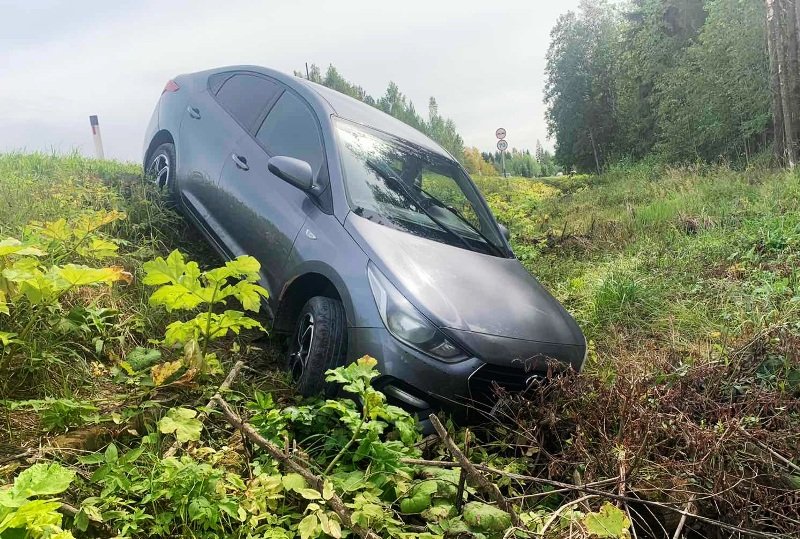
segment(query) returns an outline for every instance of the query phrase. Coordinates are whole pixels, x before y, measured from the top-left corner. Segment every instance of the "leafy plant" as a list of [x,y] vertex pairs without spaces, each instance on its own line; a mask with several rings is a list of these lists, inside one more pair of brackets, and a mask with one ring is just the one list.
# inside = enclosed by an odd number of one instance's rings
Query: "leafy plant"
[[242,311],[227,309],[220,313],[214,309],[226,305],[229,299],[236,299],[246,311],[256,312],[261,308],[261,300],[268,297],[268,292],[258,284],[260,264],[254,257],[241,256],[220,267],[202,272],[195,261],[187,261],[179,251],[175,250],[166,259],[159,257],[142,265],[145,272],[144,284],[159,287],[149,296],[150,305],[162,306],[169,311],[194,311],[202,307],[202,311],[189,320],[171,322],[166,329],[164,343],[169,346],[185,345],[187,363],[196,360],[197,365],[189,365],[201,369],[208,364],[216,361],[216,357],[207,353],[209,343],[233,333],[238,335],[242,329],[256,329],[264,331],[263,327],[258,321],[245,315]]
[[10,410],[29,409],[39,413],[43,428],[48,431],[61,431],[91,422],[95,422],[99,420],[98,408],[89,402],[76,400],[71,398],[47,398],[38,400],[12,401],[7,403]]
[[38,463],[20,473],[15,479],[12,485],[0,489],[0,537],[9,538],[37,539],[42,538],[69,539],[73,537],[71,533],[62,529],[62,516],[58,511],[61,505],[60,501],[51,497],[65,491],[75,478],[75,473],[56,463]]

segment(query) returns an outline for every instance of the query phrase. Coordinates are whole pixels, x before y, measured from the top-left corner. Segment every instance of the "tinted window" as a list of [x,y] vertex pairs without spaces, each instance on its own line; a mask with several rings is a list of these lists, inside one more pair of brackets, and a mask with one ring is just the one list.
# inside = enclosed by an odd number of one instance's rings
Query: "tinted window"
[[247,129],[251,129],[266,103],[280,91],[280,87],[275,83],[267,79],[251,75],[240,74],[232,77],[225,82],[217,94],[217,98],[224,108]]
[[271,155],[280,155],[292,157],[306,161],[310,164],[315,174],[319,172],[323,162],[323,149],[319,129],[315,118],[310,109],[295,95],[287,91],[280,98],[269,113],[256,135],[257,140],[264,146]]

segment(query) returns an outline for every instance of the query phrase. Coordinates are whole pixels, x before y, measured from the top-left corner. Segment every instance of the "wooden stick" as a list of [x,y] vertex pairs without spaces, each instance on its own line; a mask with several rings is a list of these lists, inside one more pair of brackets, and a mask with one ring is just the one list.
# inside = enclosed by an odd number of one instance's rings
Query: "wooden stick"
[[[223,415],[230,424],[242,432],[247,438],[270,454],[272,458],[283,464],[287,468],[301,475],[316,491],[323,492],[324,479],[316,475],[286,454],[283,449],[263,437],[249,424],[243,421],[223,398],[218,394],[213,397]],[[380,539],[379,535],[352,522],[350,511],[339,496],[334,492],[330,498],[324,501],[339,517],[345,527],[351,530],[364,539]]]
[[692,509],[692,507],[695,497],[693,496],[687,503],[685,512],[682,516],[676,529],[673,536],[673,539],[679,539],[684,526],[686,522],[688,516],[688,512]]
[[[226,377],[220,385],[216,393],[207,404],[205,413],[201,412],[197,419],[202,422],[207,416],[208,412],[213,411],[216,407],[216,402],[215,397],[228,390],[231,386],[233,382],[238,375],[245,364],[243,360],[238,360],[233,366]],[[167,450],[164,454],[164,458],[168,458],[175,455],[180,446],[179,442],[176,440]]]
[[477,471],[476,467],[467,459],[450,436],[445,428],[435,414],[431,414],[429,418],[437,432],[448,448],[450,452],[459,462],[468,475],[476,485],[479,488],[494,499],[500,509],[508,513],[511,517],[514,526],[524,528],[522,523],[512,506],[505,498],[500,491],[497,486]]
[[[464,500],[464,490],[465,488],[467,475],[466,468],[462,467],[460,472],[458,485],[455,502],[455,509],[457,514],[461,514],[461,511]],[[470,431],[466,428],[465,435],[465,452],[468,457],[469,454]]]

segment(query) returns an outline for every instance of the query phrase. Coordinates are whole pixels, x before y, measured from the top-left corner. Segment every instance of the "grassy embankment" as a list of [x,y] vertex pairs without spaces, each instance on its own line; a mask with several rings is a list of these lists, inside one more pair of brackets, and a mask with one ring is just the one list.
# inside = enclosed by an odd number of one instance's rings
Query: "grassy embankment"
[[[614,501],[642,534],[671,537],[681,515],[651,504],[666,504],[735,526],[782,534],[800,531],[796,493],[800,455],[800,366],[797,259],[800,254],[800,176],[777,171],[670,170],[636,167],[595,177],[526,179],[481,178],[477,180],[501,221],[509,227],[518,258],[576,315],[592,344],[585,374],[556,380],[505,410],[513,427],[489,426],[473,444],[472,458],[505,470],[572,483],[600,482],[596,488],[628,499]],[[180,219],[140,182],[138,167],[71,157],[0,155],[0,240],[11,237],[49,247],[34,255],[62,283],[68,263],[105,270],[93,284],[63,288],[54,300],[38,307],[34,296],[20,297],[0,318],[0,390],[5,424],[0,471],[7,480],[34,462],[56,461],[79,473],[62,498],[81,510],[77,518],[66,518],[62,525],[79,536],[91,519],[90,533],[111,529],[130,535],[291,537],[305,521],[304,538],[336,533],[322,521],[339,518],[311,506],[296,478],[280,477],[271,459],[245,450],[218,416],[210,417],[177,459],[162,457],[174,440],[162,417],[181,422],[173,407],[202,407],[233,360],[250,357],[254,369],[239,378],[228,400],[246,403],[246,412],[269,439],[298,441],[301,460],[328,477],[354,513],[354,519],[385,535],[456,532],[501,537],[508,522],[500,515],[495,529],[482,529],[484,505],[454,516],[447,476],[425,482],[432,472],[400,464],[399,457],[420,457],[402,417],[367,418],[363,430],[351,405],[295,404],[272,360],[265,364],[257,332],[215,342],[209,350],[223,363],[193,363],[196,352],[162,343],[167,323],[188,318],[147,303],[154,286],[144,284],[143,263],[178,248],[209,266],[219,265]],[[498,484],[515,505],[529,530],[553,536],[587,536],[603,495],[571,507],[579,492],[543,495],[550,487],[500,478]],[[707,535],[720,527],[690,518],[686,524]],[[363,451],[384,467],[364,475]],[[397,440],[377,443],[379,430],[391,431]],[[83,227],[93,232],[83,240],[67,233]],[[260,507],[252,496],[281,500]],[[425,457],[443,456],[443,448],[433,448]],[[0,265],[10,266],[11,255],[2,255]],[[472,491],[470,500],[490,499]]]

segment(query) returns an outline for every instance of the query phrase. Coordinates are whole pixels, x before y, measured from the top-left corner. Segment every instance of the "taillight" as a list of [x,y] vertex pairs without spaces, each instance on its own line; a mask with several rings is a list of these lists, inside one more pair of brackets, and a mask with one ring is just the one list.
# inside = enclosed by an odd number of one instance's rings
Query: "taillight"
[[178,84],[173,80],[169,80],[162,91],[162,95],[166,92],[175,92],[179,90],[180,88]]

